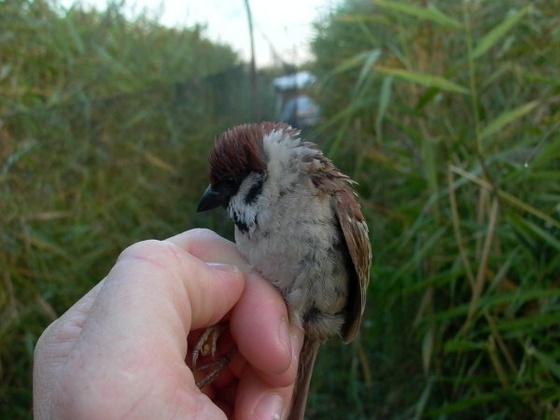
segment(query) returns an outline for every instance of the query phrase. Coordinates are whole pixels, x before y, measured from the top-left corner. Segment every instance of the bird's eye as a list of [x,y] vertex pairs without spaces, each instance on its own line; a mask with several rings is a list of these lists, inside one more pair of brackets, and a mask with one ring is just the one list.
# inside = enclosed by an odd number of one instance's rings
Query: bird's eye
[[235,176],[226,176],[228,177],[224,177],[221,181],[221,185],[223,189],[224,188],[228,190],[236,190],[240,184],[240,178]]

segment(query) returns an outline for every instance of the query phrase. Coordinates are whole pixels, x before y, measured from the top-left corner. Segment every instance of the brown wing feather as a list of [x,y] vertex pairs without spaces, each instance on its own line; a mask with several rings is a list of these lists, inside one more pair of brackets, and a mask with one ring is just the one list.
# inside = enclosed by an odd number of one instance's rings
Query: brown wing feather
[[369,283],[369,276],[371,261],[371,247],[368,234],[368,228],[355,195],[349,188],[344,190],[340,190],[335,193],[335,208],[343,234],[355,271],[355,277],[351,280],[355,283],[350,285],[350,291],[348,312],[348,316],[342,330],[342,338],[345,343],[352,341],[358,333],[363,313],[365,307],[367,288]]

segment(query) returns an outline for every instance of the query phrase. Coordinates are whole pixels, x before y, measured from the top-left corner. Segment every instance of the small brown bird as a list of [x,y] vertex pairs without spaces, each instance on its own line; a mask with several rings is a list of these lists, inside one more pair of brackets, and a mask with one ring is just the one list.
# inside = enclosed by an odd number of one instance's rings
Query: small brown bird
[[218,136],[210,155],[210,184],[199,202],[198,211],[204,211],[223,206],[234,223],[236,244],[242,254],[255,269],[279,290],[286,302],[292,323],[304,327],[305,339],[300,359],[290,419],[303,419],[314,362],[320,345],[331,336],[339,335],[345,344],[351,342],[358,333],[365,305],[371,260],[371,251],[367,226],[352,188],[353,181],[337,169],[315,144],[301,140],[299,131],[286,124],[265,122],[237,126]]

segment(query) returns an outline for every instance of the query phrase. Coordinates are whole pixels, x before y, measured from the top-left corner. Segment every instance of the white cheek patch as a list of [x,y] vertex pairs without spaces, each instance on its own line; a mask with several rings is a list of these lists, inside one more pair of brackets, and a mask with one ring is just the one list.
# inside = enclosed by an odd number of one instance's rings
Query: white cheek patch
[[230,200],[228,208],[228,212],[230,216],[234,221],[238,221],[247,226],[250,227],[255,223],[260,206],[259,202],[261,197],[261,191],[264,180],[264,174],[255,172],[253,172],[246,177],[241,184],[238,191]]

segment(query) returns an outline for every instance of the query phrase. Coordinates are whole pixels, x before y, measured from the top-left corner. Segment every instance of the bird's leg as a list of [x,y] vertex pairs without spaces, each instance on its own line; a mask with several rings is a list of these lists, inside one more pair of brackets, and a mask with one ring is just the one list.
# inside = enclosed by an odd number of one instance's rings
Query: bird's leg
[[[202,388],[212,382],[225,368],[237,350],[236,345],[226,353],[217,358],[215,356],[217,349],[217,342],[219,337],[223,331],[228,329],[227,323],[220,323],[205,329],[193,349],[192,358],[192,363],[193,373],[202,372],[206,372],[202,378],[196,381],[197,388]],[[204,357],[209,356],[211,361],[198,366],[197,363],[200,356]]]

